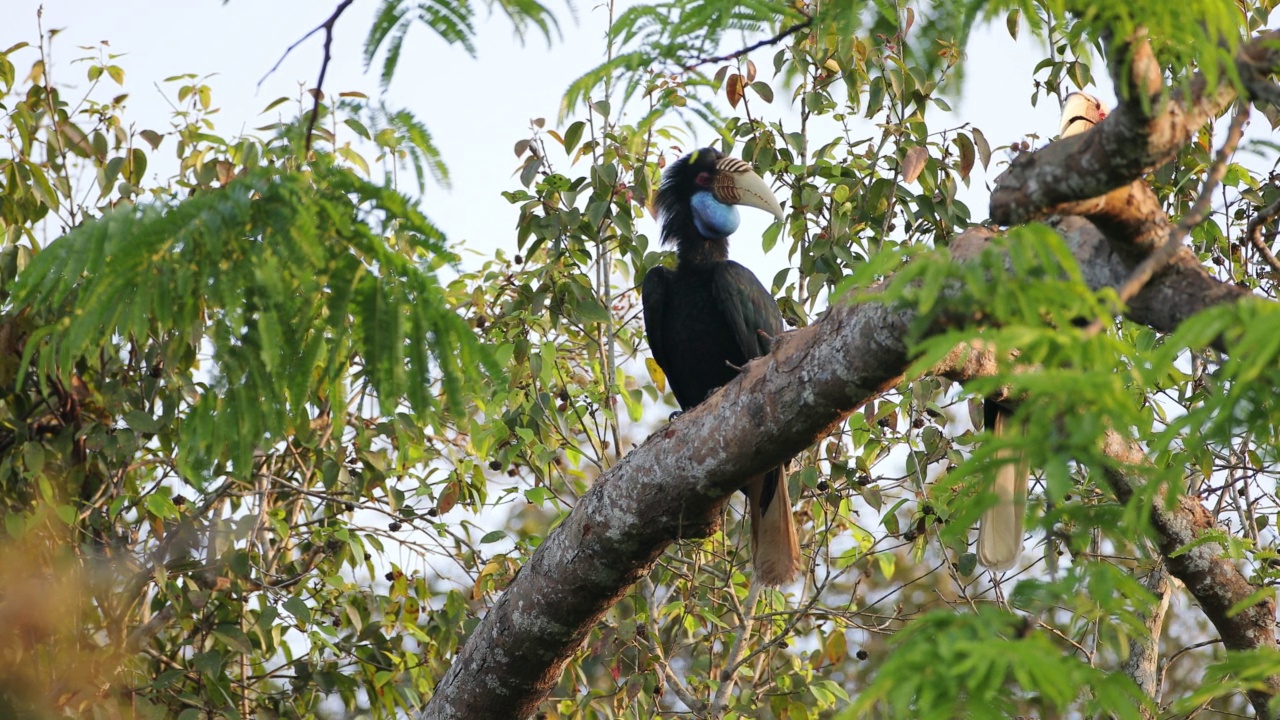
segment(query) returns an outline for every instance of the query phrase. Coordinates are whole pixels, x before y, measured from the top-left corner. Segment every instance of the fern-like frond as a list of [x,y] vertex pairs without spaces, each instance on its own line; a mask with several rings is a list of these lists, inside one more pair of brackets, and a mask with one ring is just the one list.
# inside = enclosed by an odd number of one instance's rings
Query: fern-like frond
[[344,385],[354,377],[388,414],[404,407],[421,419],[462,406],[464,379],[477,377],[483,367],[497,371],[467,324],[446,306],[442,289],[424,265],[453,260],[440,233],[404,196],[336,167],[320,166],[309,172],[250,172],[222,187],[167,206],[121,206],[100,219],[82,224],[38,253],[14,285],[14,306],[62,307],[61,317],[27,342],[23,367],[32,362],[41,376],[65,376],[80,362],[94,362],[99,350],[117,336],[141,343],[156,339],[176,340],[212,354],[212,368],[191,379],[198,389],[182,435],[190,470],[212,461],[229,460],[237,472],[246,472],[254,450],[283,436],[290,426],[306,422],[318,402],[344,403]]

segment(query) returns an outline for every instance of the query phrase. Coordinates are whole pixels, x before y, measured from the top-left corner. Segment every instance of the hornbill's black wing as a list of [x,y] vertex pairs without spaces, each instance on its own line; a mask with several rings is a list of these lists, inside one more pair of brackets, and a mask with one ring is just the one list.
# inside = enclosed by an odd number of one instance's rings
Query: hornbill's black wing
[[775,300],[751,271],[736,262],[728,261],[718,265],[713,278],[713,293],[718,306],[729,326],[745,359],[750,360],[768,354],[774,338],[781,334],[783,327],[783,320]]
[[[764,584],[775,586],[788,582],[800,568],[802,561],[782,465],[748,480],[743,489],[747,493],[752,521],[752,544],[758,576]],[[746,361],[768,354],[776,337],[782,333],[783,320],[774,298],[748,269],[732,261],[719,264],[714,273],[712,283],[713,295]]]
[[674,272],[663,266],[655,266],[648,271],[641,290],[645,330],[653,358],[664,372],[669,372],[670,362],[663,336],[663,322],[668,285],[674,278]]

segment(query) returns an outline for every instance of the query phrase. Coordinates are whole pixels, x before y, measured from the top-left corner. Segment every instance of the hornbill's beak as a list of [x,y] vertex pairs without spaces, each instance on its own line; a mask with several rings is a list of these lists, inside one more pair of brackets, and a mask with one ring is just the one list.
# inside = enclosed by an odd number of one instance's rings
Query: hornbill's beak
[[1088,130],[1107,117],[1108,112],[1106,108],[1097,98],[1082,92],[1076,92],[1069,95],[1063,105],[1059,134],[1060,138],[1078,134]]
[[736,158],[724,157],[717,161],[715,178],[712,187],[713,196],[722,203],[755,207],[771,213],[779,220],[783,220],[784,214],[782,207],[765,181],[755,173],[747,162]]

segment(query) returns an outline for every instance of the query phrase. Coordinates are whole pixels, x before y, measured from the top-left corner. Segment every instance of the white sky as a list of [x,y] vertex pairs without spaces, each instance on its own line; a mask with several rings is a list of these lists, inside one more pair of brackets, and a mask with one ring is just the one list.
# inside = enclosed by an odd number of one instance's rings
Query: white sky
[[[573,79],[603,58],[607,11],[603,5],[576,4],[576,23],[565,4],[549,3],[561,20],[564,39],[550,47],[538,37],[521,47],[504,17],[481,23],[477,59],[472,60],[462,49],[448,46],[422,25],[412,29],[387,103],[411,109],[429,128],[453,176],[453,189],[428,188],[423,211],[454,240],[488,253],[499,246],[513,251],[517,210],[498,194],[518,186],[513,143],[529,135],[531,118],[545,117],[553,128],[564,90]],[[233,136],[270,122],[276,115],[261,116],[262,108],[279,96],[298,97],[300,87],[314,86],[322,53],[322,36],[316,35],[295,50],[259,90],[257,84],[289,45],[326,19],[338,1],[278,0],[271,2],[200,0],[45,0],[43,25],[63,30],[55,40],[52,67],[55,79],[84,89],[86,65],[69,62],[89,52],[77,49],[106,39],[127,74],[128,116],[140,128],[168,129],[169,103],[177,89],[160,82],[166,77],[187,72],[210,77],[219,135]],[[983,130],[993,147],[1014,141],[1031,131],[1046,137],[1056,131],[1058,108],[1051,98],[1031,107],[1031,72],[1043,51],[1033,43],[1013,44],[1001,22],[980,32],[970,44],[965,90],[956,107],[956,125],[967,120]],[[379,0],[357,0],[339,22],[325,91],[331,93],[354,90],[378,96],[377,69],[364,73],[360,49]],[[766,283],[787,261],[781,248],[765,257],[757,240],[769,218],[748,209],[734,249],[735,258],[753,268]],[[21,41],[37,43],[37,0],[5,0],[4,22],[0,24],[0,49]],[[979,220],[986,216],[985,179],[979,167],[969,191],[961,196]],[[170,138],[153,159],[149,173],[170,173],[174,143]],[[14,58],[21,78],[37,57],[31,48]],[[757,52],[757,65],[767,67],[773,50]],[[788,93],[778,91],[773,110],[780,113]],[[639,229],[656,238],[656,225],[649,219]],[[693,140],[703,145],[714,139],[709,130]]]

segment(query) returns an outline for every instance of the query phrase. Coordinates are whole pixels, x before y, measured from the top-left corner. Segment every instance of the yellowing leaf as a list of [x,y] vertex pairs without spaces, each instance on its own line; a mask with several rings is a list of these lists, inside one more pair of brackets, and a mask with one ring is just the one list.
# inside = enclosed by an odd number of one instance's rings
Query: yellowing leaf
[[726,86],[726,95],[732,107],[736,108],[737,104],[742,100],[744,94],[745,80],[742,75],[736,73],[729,76]]
[[827,660],[832,664],[836,664],[842,662],[847,656],[847,641],[844,632],[838,628],[831,632],[825,639],[823,645],[823,653]]
[[645,365],[654,384],[660,392],[666,392],[666,383],[665,374],[659,365],[653,358],[650,357],[645,359]]
[[436,509],[439,515],[443,515],[453,508],[457,504],[459,492],[456,482],[451,482],[442,493],[437,503]]
[[338,148],[337,152],[340,156],[359,168],[363,171],[366,177],[370,176],[370,169],[365,159],[347,144]]
[[975,163],[976,157],[975,147],[969,136],[962,134],[958,134],[954,141],[960,152],[960,162],[959,169],[961,178],[967,181]]
[[902,164],[902,174],[903,182],[909,183],[915,181],[923,170],[928,159],[928,152],[926,148],[922,146],[914,146],[908,150]]

